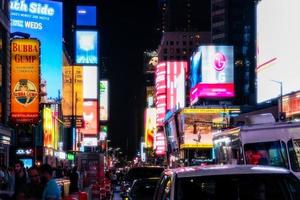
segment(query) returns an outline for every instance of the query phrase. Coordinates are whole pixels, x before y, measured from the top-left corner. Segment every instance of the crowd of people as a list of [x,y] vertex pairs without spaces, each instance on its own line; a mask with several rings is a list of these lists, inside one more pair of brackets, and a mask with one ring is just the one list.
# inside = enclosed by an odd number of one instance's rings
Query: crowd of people
[[56,180],[58,178],[68,177],[70,181],[70,185],[69,192],[71,194],[79,191],[80,186],[79,185],[80,174],[79,173],[76,166],[71,170],[67,168],[57,167],[56,169],[52,168],[49,164],[44,164],[40,166],[33,166],[28,169],[24,167],[24,163],[21,161],[17,161],[13,167],[7,168],[4,166],[0,167],[0,199],[10,200],[8,199],[17,200],[58,200],[62,198],[62,193],[61,189]]

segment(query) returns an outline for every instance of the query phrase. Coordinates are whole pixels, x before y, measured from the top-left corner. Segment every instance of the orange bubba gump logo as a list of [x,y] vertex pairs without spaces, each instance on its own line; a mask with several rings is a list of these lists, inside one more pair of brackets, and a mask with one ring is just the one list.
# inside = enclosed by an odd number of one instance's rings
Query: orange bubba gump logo
[[38,95],[38,92],[36,86],[31,81],[24,79],[20,79],[15,86],[13,91],[13,95],[15,98],[15,99],[17,102],[25,107],[33,102]]

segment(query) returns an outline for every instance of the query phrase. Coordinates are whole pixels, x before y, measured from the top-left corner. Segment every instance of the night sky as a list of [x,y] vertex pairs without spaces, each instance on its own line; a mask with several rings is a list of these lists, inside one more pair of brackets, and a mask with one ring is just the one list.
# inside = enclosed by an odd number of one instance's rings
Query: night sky
[[139,141],[142,134],[143,110],[145,103],[142,90],[143,78],[143,52],[147,49],[156,49],[159,43],[159,32],[155,30],[157,27],[158,9],[156,1],[126,1],[122,0],[114,1],[104,1],[100,8],[101,34],[101,55],[107,58],[108,78],[110,82],[110,114],[109,135],[108,137],[111,141],[109,145],[116,147],[120,147],[124,153],[130,156],[134,155]]

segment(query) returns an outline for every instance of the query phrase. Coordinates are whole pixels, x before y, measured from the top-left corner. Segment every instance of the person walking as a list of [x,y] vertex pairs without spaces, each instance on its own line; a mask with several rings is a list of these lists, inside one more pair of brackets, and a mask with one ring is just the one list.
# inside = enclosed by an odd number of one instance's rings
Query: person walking
[[53,175],[53,171],[52,167],[48,164],[44,164],[40,167],[42,183],[44,179],[45,184],[46,183],[42,196],[42,200],[61,200],[61,192],[58,185],[52,175]]
[[70,175],[70,193],[74,193],[79,191],[79,172],[76,170],[78,169],[77,166],[74,166]]
[[19,161],[16,161],[15,166],[15,196],[19,193],[20,189],[27,183],[27,174],[24,168],[24,164],[21,160],[17,160]]

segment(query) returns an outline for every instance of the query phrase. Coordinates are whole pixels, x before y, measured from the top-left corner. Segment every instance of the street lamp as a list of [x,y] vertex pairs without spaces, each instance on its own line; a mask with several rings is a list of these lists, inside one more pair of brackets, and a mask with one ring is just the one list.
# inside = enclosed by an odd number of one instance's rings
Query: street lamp
[[283,115],[283,85],[282,81],[270,80],[270,81],[280,84],[280,111],[278,115],[278,119],[280,120],[281,116],[282,113]]

